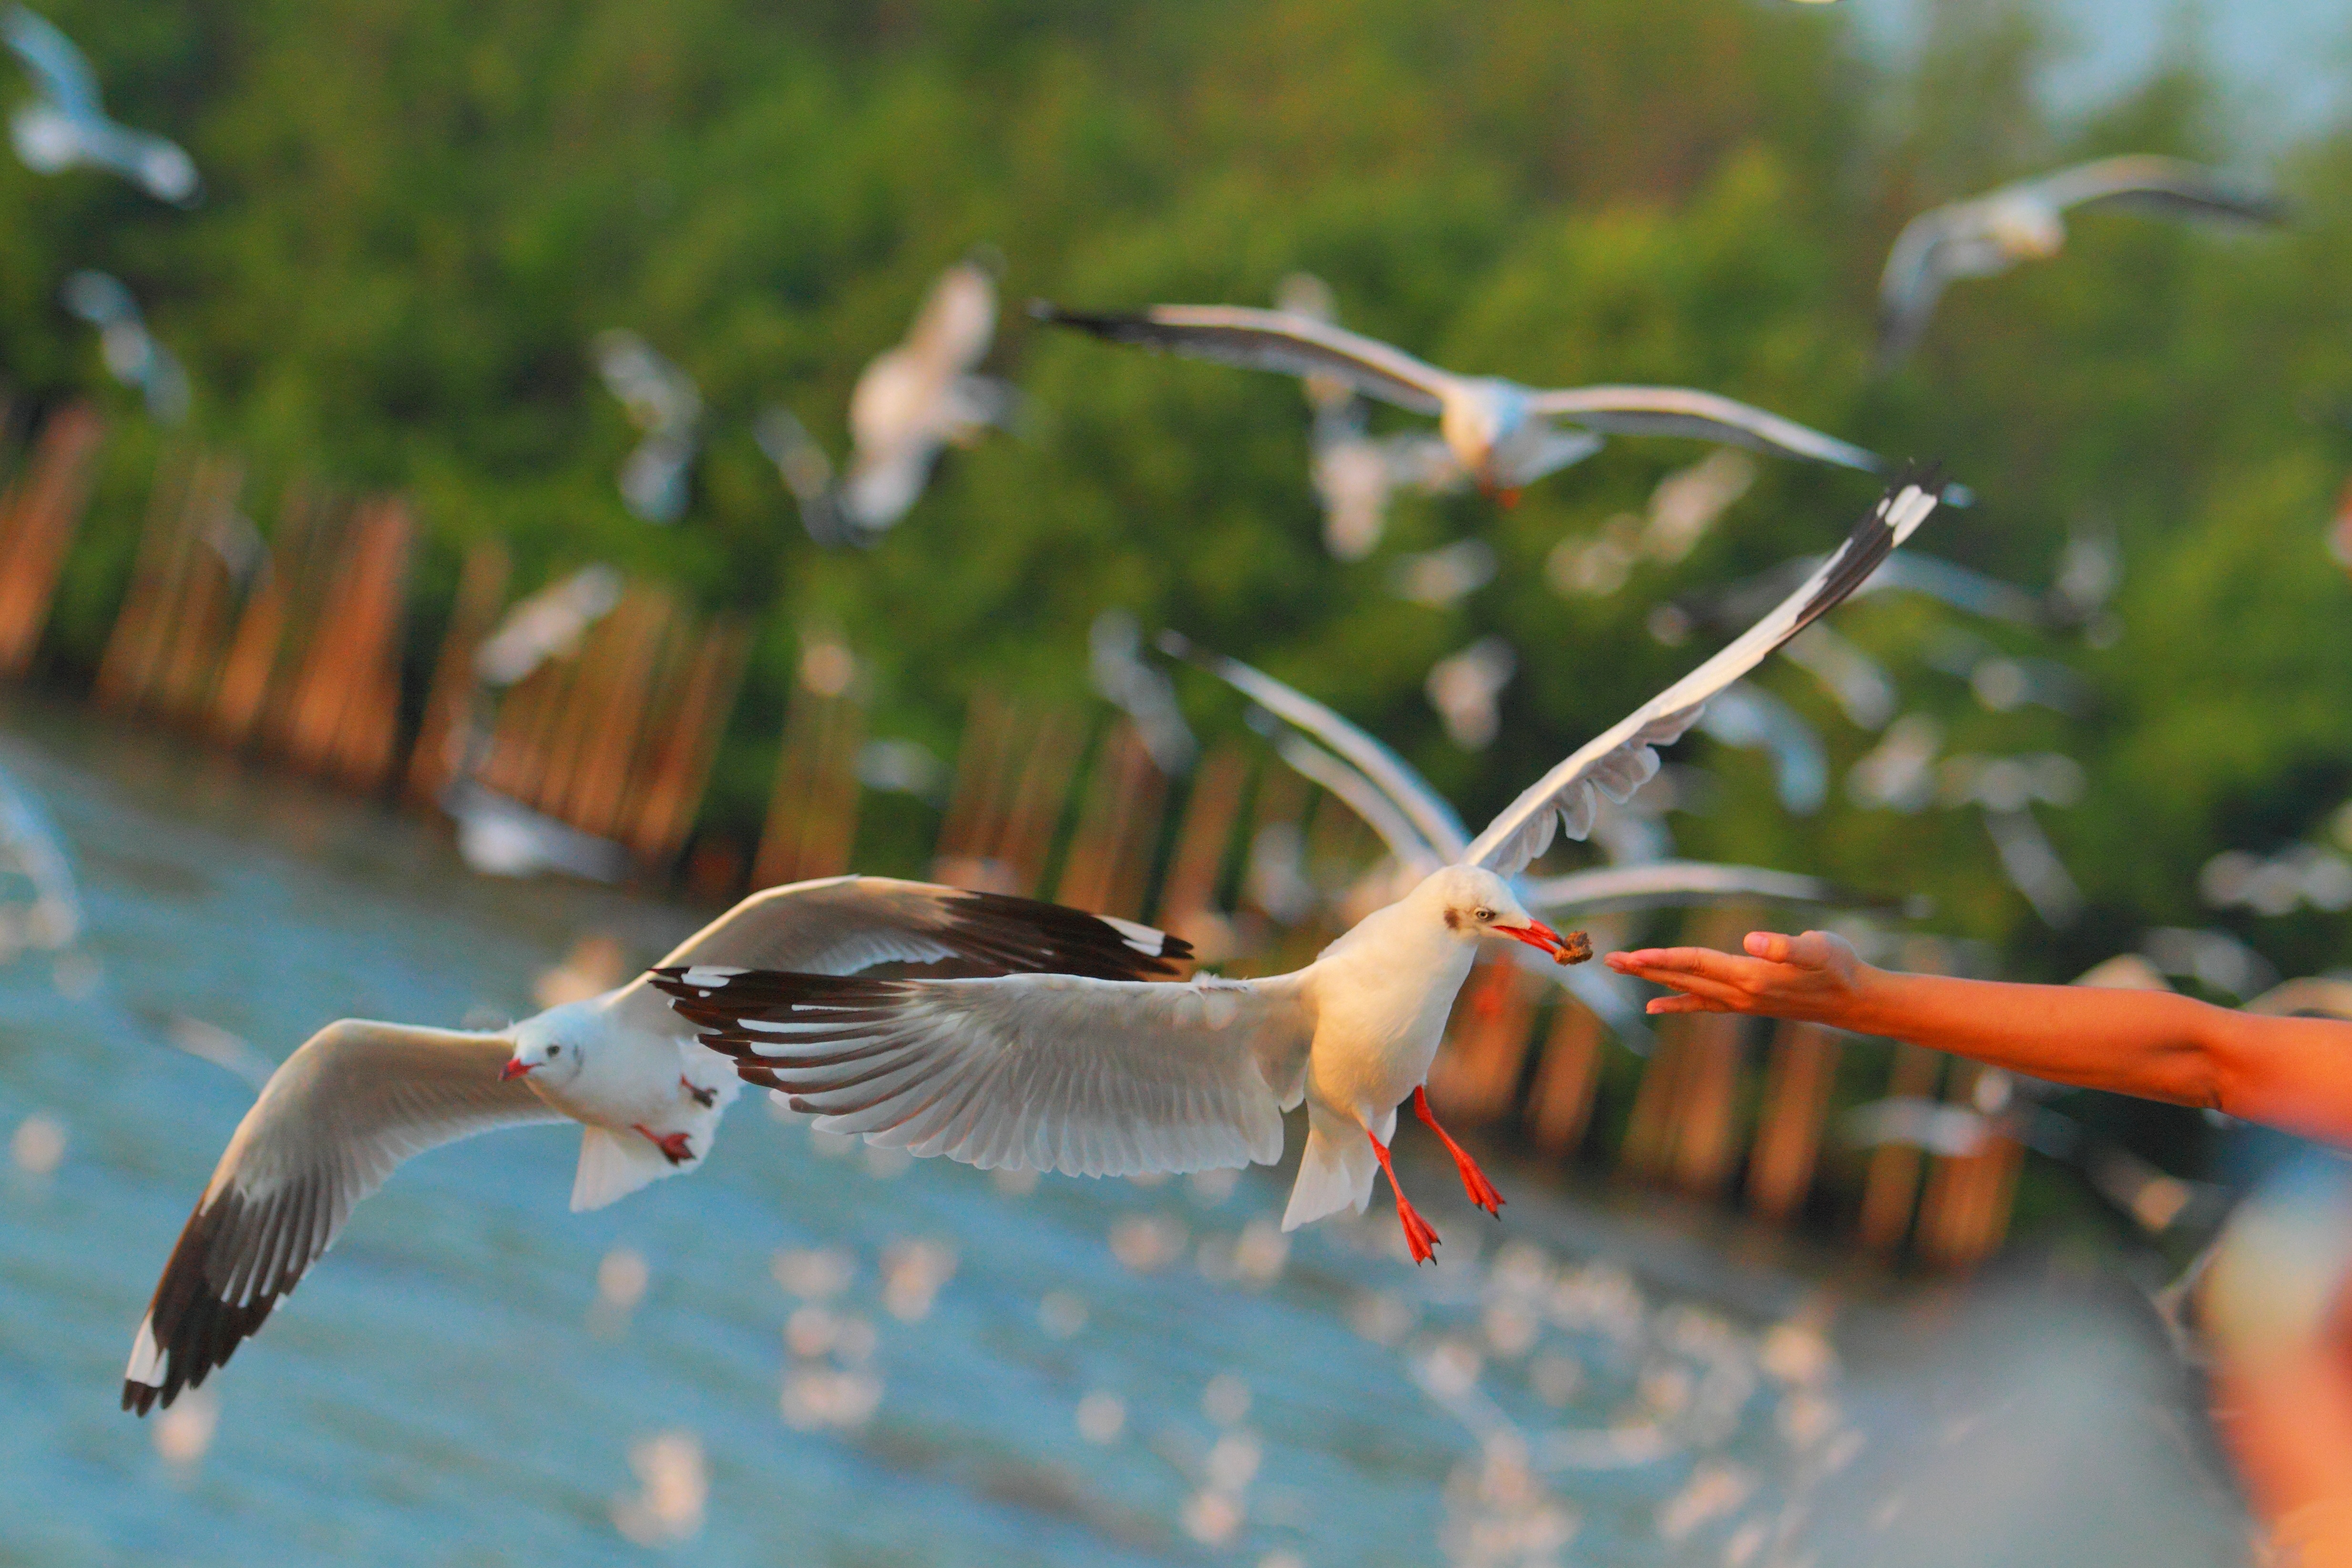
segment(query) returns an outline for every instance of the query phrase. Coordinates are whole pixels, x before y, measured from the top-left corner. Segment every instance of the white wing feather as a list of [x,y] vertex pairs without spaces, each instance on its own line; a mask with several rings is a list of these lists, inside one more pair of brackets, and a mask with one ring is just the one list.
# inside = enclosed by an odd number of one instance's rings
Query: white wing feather
[[891,981],[762,973],[714,979],[663,978],[680,1013],[709,1029],[704,1044],[735,1057],[745,1079],[782,1089],[796,1109],[821,1115],[820,1128],[981,1166],[1108,1176],[1183,1172],[1278,1161],[1284,1142],[1280,1111],[1301,1099],[1312,1018],[1294,977],[1160,984],[1040,974],[961,981]]
[[1506,876],[1516,876],[1549,846],[1556,824],[1579,840],[1589,833],[1601,793],[1621,803],[1655,773],[1660,764],[1654,748],[1680,738],[1699,718],[1710,698],[1752,669],[1781,644],[1847,595],[1936,509],[1939,499],[1932,483],[1899,480],[1858,527],[1791,595],[1727,647],[1563,762],[1518,797],[1467,847],[1464,858]]

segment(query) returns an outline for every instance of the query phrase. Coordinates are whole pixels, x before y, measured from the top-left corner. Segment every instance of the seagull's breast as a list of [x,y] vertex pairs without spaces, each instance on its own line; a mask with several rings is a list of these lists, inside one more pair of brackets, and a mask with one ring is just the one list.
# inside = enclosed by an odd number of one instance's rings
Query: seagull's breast
[[1475,955],[1461,942],[1402,929],[1362,931],[1360,941],[1334,945],[1315,966],[1317,1028],[1309,1059],[1314,1089],[1326,1102],[1360,1116],[1377,1118],[1401,1101],[1428,1073],[1453,1004]]

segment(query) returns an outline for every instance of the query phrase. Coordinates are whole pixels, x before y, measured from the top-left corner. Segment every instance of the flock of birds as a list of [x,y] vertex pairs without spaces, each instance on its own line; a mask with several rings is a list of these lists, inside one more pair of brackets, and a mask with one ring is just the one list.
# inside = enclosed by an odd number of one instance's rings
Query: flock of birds
[[[2101,636],[2116,573],[2111,539],[2075,537],[2052,591],[2036,595],[1898,546],[1967,489],[1754,406],[1698,389],[1636,384],[1544,388],[1448,370],[1339,325],[1329,289],[1303,273],[1284,281],[1275,309],[1184,304],[1112,313],[1033,303],[1036,320],[1109,342],[1298,377],[1310,405],[1309,473],[1332,556],[1357,561],[1377,549],[1393,496],[1476,489],[1503,504],[1622,436],[1699,438],[1719,450],[1661,484],[1647,510],[1556,549],[1545,574],[1564,595],[1614,594],[1636,563],[1680,561],[1754,480],[1753,452],[1892,476],[1881,500],[1832,551],[1651,615],[1652,635],[1672,646],[1704,626],[1736,630],[1727,646],[1539,778],[1480,833],[1391,749],[1303,692],[1168,633],[1158,647],[1236,688],[1263,717],[1279,759],[1364,819],[1389,856],[1349,896],[1359,918],[1305,969],[1245,980],[1193,973],[1187,942],[1135,923],[1001,895],[855,875],[759,892],[636,977],[493,1031],[349,1020],[329,1025],[275,1068],[192,1027],[173,1040],[261,1084],[165,1266],[125,1373],[125,1409],[165,1407],[230,1359],[401,1161],[440,1142],[503,1126],[570,1119],[583,1129],[572,1205],[593,1209],[701,1163],[743,1083],[766,1088],[826,1133],[1003,1171],[1123,1176],[1213,1171],[1282,1158],[1283,1112],[1305,1106],[1307,1138],[1282,1229],[1366,1206],[1386,1171],[1407,1256],[1428,1261],[1440,1238],[1398,1186],[1389,1152],[1405,1103],[1451,1152],[1471,1201],[1497,1215],[1504,1198],[1433,1115],[1423,1087],[1454,999],[1488,938],[1561,979],[1629,1038],[1642,1038],[1639,1005],[1595,967],[1578,921],[1623,909],[1741,898],[1850,904],[1857,896],[1808,876],[1678,859],[1642,789],[1688,730],[1769,752],[1782,805],[1814,810],[1830,788],[1822,746],[1795,710],[1743,678],[1782,650],[1860,727],[1885,734],[1845,783],[1865,805],[1978,809],[2011,879],[2053,924],[2081,900],[2032,813],[2080,796],[2082,771],[2064,756],[1947,754],[1932,718],[1897,714],[1892,677],[1820,618],[1852,595],[1910,590],[1989,621]],[[752,433],[821,544],[872,546],[917,505],[943,451],[1021,424],[1020,393],[982,371],[996,335],[998,258],[977,253],[939,277],[903,339],[866,367],[848,405],[849,454],[838,466],[789,409],[766,408]],[[1882,279],[1879,366],[1891,371],[1920,341],[1946,288],[2057,253],[2068,213],[2107,206],[2231,224],[2281,222],[2281,204],[2179,160],[2125,156],[2080,165],[1921,215],[1897,238]],[[177,144],[109,119],[89,66],[63,33],[19,5],[0,24],[38,93],[10,116],[13,145],[35,172],[100,168],[183,207],[202,199],[196,165]],[[2142,1168],[1998,1074],[1971,1108],[1890,1099],[1853,1113],[1847,1137],[1967,1152],[1998,1131],[2076,1163],[2153,1230],[2168,1226],[2209,1194]],[[685,515],[708,416],[694,380],[637,334],[614,330],[592,344],[594,368],[642,435],[618,479],[629,510],[656,524]],[[460,756],[447,802],[469,862],[488,871],[619,875],[619,851],[482,789]],[[478,651],[477,679],[493,691],[567,654],[620,597],[617,574],[592,565],[520,603]],[[69,867],[39,809],[0,776],[0,856],[33,891],[5,905],[4,945],[62,950],[79,927]],[[186,416],[190,384],[119,279],[84,269],[64,281],[65,308],[98,331],[104,365],[164,422]],[[1094,678],[1172,774],[1195,751],[1169,680],[1131,619],[1107,613],[1090,644]],[[2335,852],[2306,847],[2273,860],[2223,855],[2200,883],[2210,904],[2270,911],[2352,905],[2352,868]],[[1989,710],[2078,710],[2082,685],[2061,662],[2011,657],[1972,633],[1948,632],[1928,656]],[[1487,637],[1433,668],[1428,695],[1459,744],[1488,743],[1517,657]],[[2218,932],[2154,932],[2127,979],[2159,984],[2166,971],[2250,994],[2261,961]],[[1450,605],[1493,577],[1493,552],[1469,540],[1397,563],[1400,597]],[[1549,877],[1529,870],[1559,835],[1599,840],[1606,864]],[[1436,1361],[1417,1380],[1475,1427],[1490,1416]],[[1373,434],[1370,404],[1435,419],[1435,428]],[[647,1490],[684,1459],[648,1451]],[[2295,1006],[2342,1007],[2352,997],[2296,992]]]

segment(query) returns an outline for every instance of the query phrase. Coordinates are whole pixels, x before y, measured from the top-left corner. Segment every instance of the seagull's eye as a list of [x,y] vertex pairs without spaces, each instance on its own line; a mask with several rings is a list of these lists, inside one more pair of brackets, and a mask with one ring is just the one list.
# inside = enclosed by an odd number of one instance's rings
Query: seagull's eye
[[562,1054],[562,1047],[559,1044],[551,1044],[548,1048],[547,1055],[551,1059]]
[[1495,918],[1495,910],[1486,908],[1479,908],[1474,911],[1475,919],[1483,923],[1491,922]]

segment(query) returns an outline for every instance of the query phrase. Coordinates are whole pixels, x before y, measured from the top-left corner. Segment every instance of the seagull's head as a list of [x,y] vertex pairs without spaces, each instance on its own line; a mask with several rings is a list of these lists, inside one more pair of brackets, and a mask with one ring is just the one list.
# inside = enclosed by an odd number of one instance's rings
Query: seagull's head
[[1455,865],[1433,873],[1415,891],[1413,898],[1426,903],[1454,939],[1472,944],[1489,937],[1511,938],[1535,947],[1564,964],[1591,957],[1590,942],[1580,931],[1565,937],[1528,912],[1504,879],[1483,868]]
[[1490,494],[1508,487],[1496,468],[1497,453],[1527,423],[1526,398],[1519,389],[1507,382],[1490,379],[1470,383],[1444,401],[1441,413],[1440,432],[1465,469]]
[[1998,245],[2005,254],[2022,259],[2045,259],[2058,254],[2064,241],[2064,226],[2058,210],[2042,201],[2009,200],[1997,203],[1989,216],[1989,226]]
[[502,1080],[528,1076],[541,1086],[559,1087],[573,1080],[584,1068],[590,1037],[594,1034],[592,1001],[565,1004],[543,1012],[513,1026],[514,1050],[499,1073]]

